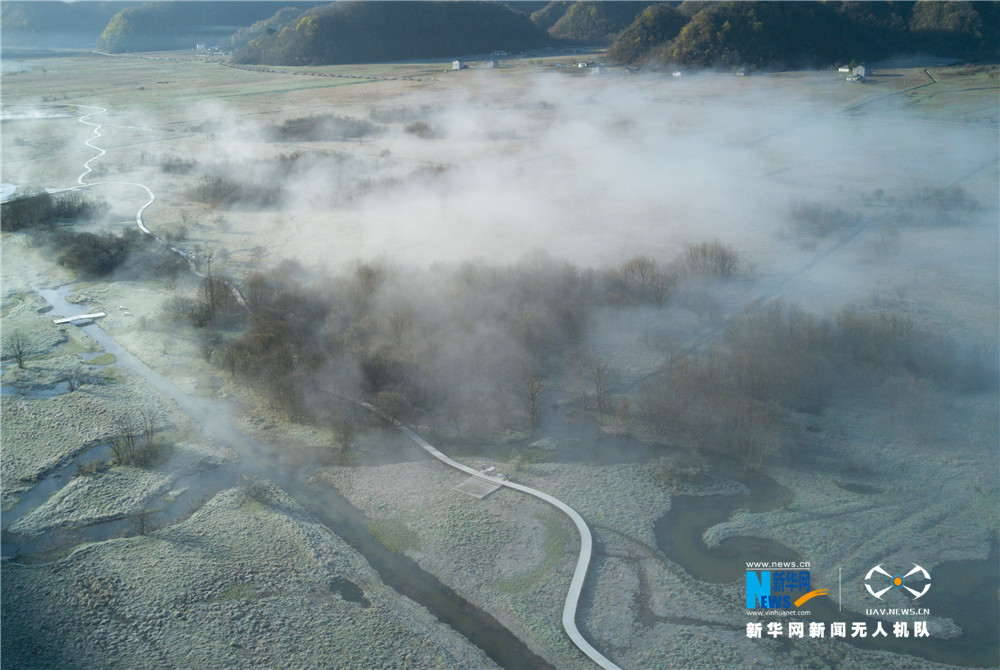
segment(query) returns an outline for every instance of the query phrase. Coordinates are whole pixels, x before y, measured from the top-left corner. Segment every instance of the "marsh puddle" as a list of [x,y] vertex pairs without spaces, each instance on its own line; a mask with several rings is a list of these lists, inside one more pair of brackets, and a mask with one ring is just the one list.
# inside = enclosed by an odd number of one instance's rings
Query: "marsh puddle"
[[76,465],[89,465],[94,459],[105,463],[112,454],[109,445],[102,445],[104,452],[87,451],[54,475],[43,480],[24,495],[12,510],[3,514],[4,527],[2,547],[2,556],[27,562],[50,560],[83,543],[99,542],[146,532],[178,523],[188,518],[208,499],[222,490],[240,485],[240,475],[231,469],[219,467],[203,470],[176,478],[170,489],[179,493],[169,498],[169,493],[149,502],[143,515],[131,515],[120,518],[91,523],[79,528],[67,529],[62,528],[45,531],[38,535],[30,537],[7,531],[9,525],[43,504],[52,495],[68,484],[76,476]]
[[10,510],[3,512],[2,518],[4,529],[31,511],[44,503],[51,495],[65,486],[77,474],[77,469],[95,462],[103,463],[107,461],[111,452],[110,445],[105,443],[94,446],[79,453],[66,464],[58,467],[45,476],[29,490],[19,496],[18,502]]
[[849,492],[861,495],[875,495],[883,493],[884,489],[866,484],[854,482],[834,482],[838,487]]
[[69,382],[64,381],[57,383],[54,387],[47,389],[27,390],[11,385],[0,385],[0,394],[5,395],[13,395],[36,398],[49,398],[70,392],[69,389]]
[[719,473],[727,474],[748,488],[749,495],[676,495],[672,497],[671,510],[653,524],[658,548],[671,560],[682,566],[687,572],[700,581],[715,583],[730,583],[745,576],[746,561],[798,561],[799,557],[794,551],[775,541],[756,537],[732,537],[724,539],[715,547],[708,547],[702,538],[706,530],[728,520],[738,508],[758,513],[774,510],[790,502],[792,498],[791,492],[770,478],[758,473]]

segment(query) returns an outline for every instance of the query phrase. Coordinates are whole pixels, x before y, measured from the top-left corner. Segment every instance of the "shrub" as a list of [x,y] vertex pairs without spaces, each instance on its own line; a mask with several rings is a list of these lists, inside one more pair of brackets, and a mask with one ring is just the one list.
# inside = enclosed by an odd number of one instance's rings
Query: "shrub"
[[193,171],[197,164],[194,160],[186,160],[176,157],[167,157],[161,161],[160,166],[161,171],[170,174],[188,174]]
[[107,232],[97,233],[69,233],[58,236],[55,243],[60,249],[59,264],[88,276],[104,276],[110,274],[125,262],[133,248],[138,244],[141,233],[134,229],[130,229],[120,236]]
[[686,245],[684,253],[686,267],[692,274],[728,277],[736,271],[739,261],[738,253],[729,246],[722,244],[719,240],[710,242]]
[[333,114],[305,117],[287,120],[280,124],[269,126],[266,130],[267,134],[275,141],[313,141],[355,139],[378,133],[381,129],[376,125],[366,120]]
[[405,126],[404,130],[408,133],[424,139],[432,139],[438,136],[439,133],[433,128],[425,122],[421,121],[416,121]]
[[855,212],[848,212],[839,208],[834,208],[822,203],[798,200],[793,203],[791,210],[791,217],[799,231],[817,237],[825,237],[834,232],[844,228],[856,225],[860,222],[860,215]]
[[264,505],[269,505],[273,500],[273,495],[269,483],[265,480],[255,477],[250,477],[242,487],[243,493],[246,499]]
[[248,181],[238,181],[232,178],[224,176],[204,176],[197,185],[188,191],[188,196],[197,201],[206,203],[218,208],[231,208],[237,206],[252,208],[263,208],[276,206],[280,198],[281,190],[279,186],[255,184]]
[[83,193],[76,191],[69,191],[57,194],[41,193],[32,193],[0,204],[0,229],[7,231],[14,231],[37,226],[48,226],[60,221],[97,218],[110,210],[109,205],[103,200],[86,197]]

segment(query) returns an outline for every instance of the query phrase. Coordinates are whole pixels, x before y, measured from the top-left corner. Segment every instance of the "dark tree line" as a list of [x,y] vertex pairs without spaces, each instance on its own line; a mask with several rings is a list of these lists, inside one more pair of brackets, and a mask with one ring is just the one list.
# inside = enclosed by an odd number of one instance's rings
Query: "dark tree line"
[[[235,26],[247,26],[271,16],[286,6],[283,2],[241,2],[206,1],[202,2],[177,2],[173,3],[147,2],[123,9],[110,18],[96,43],[100,50],[114,52],[190,49],[198,42],[206,42],[211,45],[228,38],[233,32]],[[306,7],[316,4],[311,2],[298,3]]]
[[487,53],[499,49],[514,51],[544,46],[550,42],[549,36],[532,24],[525,14],[498,3],[474,2],[338,2],[304,12],[297,20],[284,20],[273,26],[273,32],[265,29],[233,55],[234,61],[247,64],[300,65],[373,62],[426,57],[450,57],[472,53]]
[[[206,357],[267,397],[272,404],[293,416],[333,426],[342,419],[337,394],[363,396],[390,414],[413,418],[427,413],[450,414],[461,433],[466,416],[488,425],[510,423],[518,413],[529,426],[537,425],[549,368],[578,351],[596,310],[636,305],[662,306],[668,302],[677,283],[694,273],[712,271],[689,266],[683,258],[666,265],[644,255],[605,270],[584,270],[537,253],[514,265],[496,266],[470,263],[429,273],[411,273],[374,264],[360,264],[344,276],[313,278],[295,263],[285,262],[269,272],[249,272],[239,284],[247,309],[233,303],[226,279],[207,276],[197,298],[172,300],[166,307],[174,318],[185,320],[201,330]],[[587,375],[596,390],[598,409],[607,409],[608,363],[592,355],[587,358]]]
[[126,269],[139,275],[149,277],[166,277],[175,278],[187,269],[186,262],[182,258],[166,249],[152,238],[131,227],[119,235],[107,231],[98,233],[57,232],[49,240],[49,245],[57,252],[59,264],[88,277],[101,277],[109,275],[116,271]]
[[10,200],[0,204],[0,228],[4,231],[15,231],[39,227],[46,227],[62,221],[73,221],[83,219],[94,219],[108,212],[110,208],[105,201],[88,197],[76,190],[55,194],[44,192],[30,194]]

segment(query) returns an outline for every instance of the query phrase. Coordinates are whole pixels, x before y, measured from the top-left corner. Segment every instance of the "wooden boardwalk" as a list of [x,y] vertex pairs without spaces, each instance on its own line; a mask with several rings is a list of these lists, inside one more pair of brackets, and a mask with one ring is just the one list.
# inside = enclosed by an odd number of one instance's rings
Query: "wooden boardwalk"
[[397,420],[384,414],[372,405],[361,401],[360,405],[393,423],[398,429],[435,458],[454,468],[491,483],[523,492],[538,498],[552,505],[570,517],[578,529],[581,539],[580,553],[563,609],[562,624],[568,635],[576,646],[601,667],[607,670],[622,670],[618,666],[608,659],[589,643],[580,632],[575,622],[576,612],[592,553],[593,544],[592,536],[586,523],[576,511],[556,498],[535,489],[483,473],[456,461],[444,454]]
[[97,312],[95,313],[78,315],[54,319],[52,323],[59,324],[69,323],[71,322],[83,320],[92,320],[106,316],[106,313],[102,312]]

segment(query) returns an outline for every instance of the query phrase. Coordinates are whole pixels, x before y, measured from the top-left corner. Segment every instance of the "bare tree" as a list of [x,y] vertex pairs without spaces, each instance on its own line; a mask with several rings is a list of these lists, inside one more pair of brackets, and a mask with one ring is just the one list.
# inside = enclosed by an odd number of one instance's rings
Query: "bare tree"
[[29,343],[28,338],[23,330],[15,330],[6,338],[5,347],[10,355],[13,356],[19,368],[24,368],[24,356],[28,353]]
[[410,338],[414,329],[416,321],[416,311],[409,305],[403,302],[396,302],[390,309],[386,321],[388,331],[393,343],[397,350],[401,350]]
[[204,301],[212,318],[216,316],[219,305],[219,288],[213,276],[212,269],[213,252],[210,248],[205,254],[206,272],[202,285]]
[[729,415],[733,447],[740,462],[746,469],[758,470],[762,468],[767,458],[776,448],[777,417],[773,407],[755,401],[743,399],[732,401],[731,406],[725,410]]
[[611,371],[611,366],[608,360],[594,353],[584,355],[585,365],[595,389],[598,410],[602,411],[606,408],[607,400],[607,388]]
[[269,295],[271,287],[266,276],[262,272],[253,271],[247,273],[244,278],[242,294],[249,309],[255,310],[265,303]]
[[232,377],[235,377],[238,366],[244,357],[244,352],[233,340],[226,340],[221,344],[220,351],[220,358],[225,367],[229,370]]
[[630,291],[637,298],[641,298],[644,294],[649,281],[656,269],[656,264],[655,260],[648,256],[638,255],[627,261],[622,266],[622,275]]
[[673,290],[677,280],[674,274],[656,270],[652,273],[649,280],[650,295],[654,303],[659,306],[663,305],[667,298]]
[[355,422],[348,418],[341,418],[334,421],[331,426],[335,438],[337,442],[338,447],[341,451],[350,447],[354,439],[356,432]]
[[130,516],[130,521],[133,531],[138,535],[145,536],[157,529],[155,525],[150,520],[150,515],[148,511],[144,510]]
[[541,397],[545,382],[544,373],[533,363],[525,366],[522,370],[520,377],[520,394],[527,412],[532,430],[536,429],[539,422]]
[[72,393],[89,380],[87,378],[83,369],[79,366],[74,366],[72,370],[61,378],[67,385],[67,390]]
[[137,422],[141,430],[147,446],[152,445],[156,429],[160,416],[157,412],[145,407],[138,410],[138,415]]
[[137,456],[138,441],[140,434],[140,425],[130,413],[126,412],[117,416],[113,422],[118,433],[111,441],[111,447],[117,464],[134,464]]
[[207,330],[203,330],[199,332],[199,349],[205,361],[210,362],[213,354],[218,346],[221,339],[219,335]]
[[718,239],[711,242],[696,244],[688,244],[685,248],[685,258],[689,271],[696,274],[714,275],[724,277],[731,275],[736,270],[739,260],[737,252],[727,245],[722,244]]

